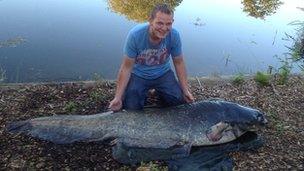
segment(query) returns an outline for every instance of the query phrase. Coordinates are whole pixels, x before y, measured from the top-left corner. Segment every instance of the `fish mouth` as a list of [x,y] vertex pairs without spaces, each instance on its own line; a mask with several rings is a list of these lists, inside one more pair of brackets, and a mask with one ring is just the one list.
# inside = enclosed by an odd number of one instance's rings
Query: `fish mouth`
[[256,125],[256,123],[233,123],[223,122],[223,121],[216,124],[211,127],[210,128],[210,129],[206,131],[206,137],[212,142],[217,142],[221,140],[224,136],[229,137],[229,139],[235,139],[239,137],[245,133],[246,132],[251,131],[249,132],[254,132],[260,130],[266,123],[267,125],[267,120],[262,116]]
[[209,140],[209,141],[216,142],[222,139],[223,135],[224,137],[226,132],[227,134],[227,131],[232,131],[234,136],[236,137],[237,135],[233,132],[234,128],[229,124],[225,122],[220,122],[214,125],[207,131],[206,130],[206,135]]
[[257,117],[257,120],[259,124],[260,125],[265,126],[268,122],[268,121],[265,117],[265,115],[261,113],[261,115],[260,113]]
[[251,122],[247,123],[246,122],[244,123],[238,123],[238,126],[242,129],[248,131],[256,131],[260,129],[265,126],[268,122],[269,121],[265,118],[265,114],[258,112],[257,116],[256,117],[256,121]]

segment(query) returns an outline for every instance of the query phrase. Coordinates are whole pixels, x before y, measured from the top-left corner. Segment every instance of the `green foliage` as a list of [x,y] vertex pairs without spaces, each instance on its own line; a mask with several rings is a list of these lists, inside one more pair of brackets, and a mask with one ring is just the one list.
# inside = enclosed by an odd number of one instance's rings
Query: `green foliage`
[[296,62],[300,61],[304,59],[304,26],[303,24],[303,29],[302,33],[298,33],[298,38],[295,38],[289,35],[289,36],[294,42],[292,47],[288,47],[290,51],[291,56],[294,62]]
[[92,77],[92,81],[93,80],[97,82],[102,82],[104,79],[102,75],[97,73],[94,73]]
[[299,36],[299,37],[294,43],[292,50],[292,59],[293,59],[295,63],[297,63],[300,69],[304,72],[304,66],[303,68],[304,64],[304,26],[303,24],[302,32]]
[[132,168],[128,166],[123,166],[116,171],[132,171]]
[[268,86],[270,83],[270,74],[265,73],[258,71],[255,76],[254,79],[257,83],[263,86]]
[[64,109],[66,112],[73,113],[77,111],[77,104],[74,102],[71,101],[69,102],[65,105]]
[[276,112],[270,112],[266,114],[268,115],[270,120],[274,127],[274,130],[275,128],[277,134],[281,134],[285,131],[285,127],[284,123],[281,120]]
[[286,60],[281,60],[282,65],[279,69],[279,73],[278,71],[279,78],[278,83],[279,85],[283,85],[287,83],[288,79],[289,76],[292,68],[292,66],[288,60],[289,59],[284,59]]
[[114,12],[124,15],[130,20],[133,20],[137,22],[144,22],[148,20],[148,15],[149,17],[150,12],[156,4],[163,3],[170,5],[173,9],[179,5],[182,1],[183,0],[108,0],[108,4],[110,9]]
[[139,171],[168,171],[168,168],[164,166],[160,166],[157,164],[152,162],[146,163],[142,162],[141,165],[136,169]]
[[267,16],[273,14],[274,14],[279,7],[279,6],[283,4],[280,0],[242,0],[242,4],[244,5],[243,11],[248,13],[252,17],[264,19],[266,15]]
[[232,83],[236,85],[240,85],[240,84],[244,83],[245,79],[243,74],[241,73],[238,74],[233,77]]
[[288,24],[290,25],[298,27],[294,29],[296,30],[296,32],[295,36],[292,36],[286,33],[285,32],[286,38],[285,40],[292,41],[293,43],[293,45],[291,47],[285,46],[289,49],[292,61],[293,61],[293,63],[297,64],[300,69],[304,72],[304,21],[301,21],[297,20],[290,23]]
[[103,96],[102,93],[96,90],[94,91],[92,91],[89,95],[89,96],[92,100],[96,102],[101,101],[103,100]]

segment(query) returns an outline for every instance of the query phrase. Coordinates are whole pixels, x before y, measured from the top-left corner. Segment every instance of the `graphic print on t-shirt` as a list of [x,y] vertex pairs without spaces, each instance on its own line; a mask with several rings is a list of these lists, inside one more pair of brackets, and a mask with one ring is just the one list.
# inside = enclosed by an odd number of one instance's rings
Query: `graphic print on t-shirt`
[[136,57],[136,61],[134,61],[138,64],[151,66],[155,65],[159,65],[165,63],[167,58],[168,58],[168,53],[167,48],[163,48],[161,49],[148,49],[144,50]]

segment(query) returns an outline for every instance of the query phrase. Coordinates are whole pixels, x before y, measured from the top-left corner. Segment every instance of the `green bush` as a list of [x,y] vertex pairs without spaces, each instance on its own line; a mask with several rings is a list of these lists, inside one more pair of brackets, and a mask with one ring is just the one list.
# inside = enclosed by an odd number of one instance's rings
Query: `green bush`
[[258,71],[255,76],[254,79],[257,83],[263,86],[268,86],[270,83],[270,74],[265,73]]
[[240,84],[244,83],[245,79],[244,80],[244,75],[241,73],[238,74],[233,77],[232,83],[236,85],[240,85]]
[[290,75],[290,68],[289,68],[286,66],[282,66],[279,70],[279,74],[278,72],[279,78],[278,83],[279,85],[283,85],[287,83],[289,75]]

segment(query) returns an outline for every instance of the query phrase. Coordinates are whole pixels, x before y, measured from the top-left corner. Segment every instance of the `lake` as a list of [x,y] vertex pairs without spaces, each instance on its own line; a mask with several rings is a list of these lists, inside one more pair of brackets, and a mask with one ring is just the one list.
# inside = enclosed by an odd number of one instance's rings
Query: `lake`
[[[89,0],[0,0],[0,80],[2,74],[2,82],[34,82],[57,81],[71,81],[97,79],[115,79],[123,57],[122,49],[128,31],[139,22],[145,22],[146,11],[158,0],[153,0],[145,2],[138,0]],[[292,42],[288,36],[296,36],[296,27],[290,23],[297,21],[303,21],[304,15],[304,0],[270,0],[266,2],[262,1],[238,0],[170,0],[171,5],[175,8],[175,20],[173,26],[180,32],[187,69],[188,76],[230,75],[239,73],[252,74],[258,71],[267,71],[270,65],[277,70],[281,65],[279,58],[285,58]]]

